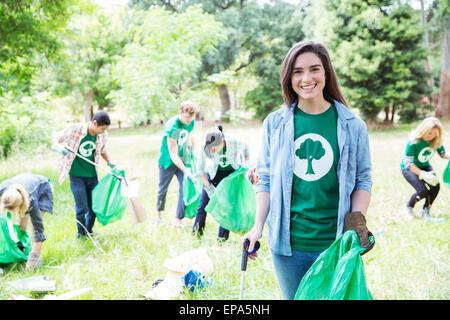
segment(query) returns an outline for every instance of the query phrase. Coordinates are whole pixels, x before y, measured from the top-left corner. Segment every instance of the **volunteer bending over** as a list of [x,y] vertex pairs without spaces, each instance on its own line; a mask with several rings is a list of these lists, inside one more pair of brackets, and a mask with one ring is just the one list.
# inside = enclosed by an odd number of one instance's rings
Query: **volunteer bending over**
[[0,183],[0,187],[1,203],[0,208],[2,212],[8,211],[13,215],[18,215],[20,218],[19,229],[26,231],[30,217],[33,231],[33,240],[32,249],[28,256],[26,267],[27,270],[32,270],[41,265],[40,255],[43,242],[47,239],[44,233],[44,228],[43,217],[45,212],[53,214],[53,187],[48,178],[41,175],[30,173],[22,173],[6,180]]
[[[197,164],[197,174],[200,178],[204,186],[199,203],[197,213],[192,232],[199,236],[203,235],[206,219],[206,215],[205,208],[208,204],[210,199],[215,193],[215,189],[221,181],[240,167],[245,166],[246,162],[249,158],[249,149],[247,144],[233,137],[224,135],[222,126],[219,125],[207,133],[206,138],[201,150],[198,152],[199,156]],[[219,240],[227,240],[229,236],[229,231],[220,225],[218,235]]]
[[407,182],[417,191],[413,193],[406,205],[406,212],[407,218],[415,218],[413,210],[417,202],[425,199],[420,215],[424,218],[430,217],[430,209],[438,194],[440,189],[439,179],[429,162],[436,152],[444,159],[450,159],[449,153],[445,151],[442,141],[443,129],[439,119],[432,117],[428,117],[422,121],[420,125],[411,133],[410,138],[407,144],[404,156],[402,157],[401,166],[402,173]]

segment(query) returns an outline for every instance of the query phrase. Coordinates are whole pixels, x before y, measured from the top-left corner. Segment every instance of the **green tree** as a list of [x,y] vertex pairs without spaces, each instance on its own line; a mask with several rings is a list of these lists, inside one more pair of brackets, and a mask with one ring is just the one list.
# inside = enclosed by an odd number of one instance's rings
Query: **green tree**
[[85,2],[72,0],[42,0],[38,1],[30,0],[1,0],[0,5],[0,94],[1,95],[8,91],[28,92],[30,88],[30,82],[33,76],[39,69],[39,65],[36,64],[35,56],[39,54],[44,54],[49,59],[57,56],[59,46],[58,37],[58,33],[62,31],[66,25],[67,21],[70,16],[74,5],[81,5]]
[[[200,79],[206,76],[219,73],[230,70],[234,73],[242,71],[250,66],[267,51],[267,45],[263,33],[265,23],[261,6],[255,1],[218,1],[214,8],[215,12],[216,19],[222,23],[227,31],[228,39],[219,43],[217,52],[210,52],[202,57],[203,66],[199,74]],[[221,120],[224,121],[228,120],[227,112],[231,109],[231,102],[229,96],[228,82],[217,82],[216,86],[218,90],[221,102]]]
[[260,119],[265,117],[282,104],[282,99],[280,81],[280,70],[282,62],[286,54],[292,45],[302,40],[304,36],[301,23],[304,14],[302,6],[299,8],[283,1],[274,1],[264,6],[261,20],[264,24],[263,32],[264,40],[267,44],[267,49],[263,55],[256,60],[250,68],[250,71],[258,77],[259,83],[257,87],[246,94],[245,100],[247,108],[255,110],[255,117]]
[[118,88],[118,83],[112,76],[112,69],[122,52],[127,40],[122,22],[119,18],[100,11],[86,12],[80,11],[70,22],[65,32],[61,35],[60,42],[64,45],[60,50],[60,55],[57,60],[48,62],[47,67],[42,75],[41,80],[41,90],[49,89],[60,95],[81,94],[84,104],[84,119],[88,120],[92,119],[94,103],[101,109],[111,106],[111,100],[107,96],[111,91]]
[[423,31],[420,25],[420,12],[413,10],[409,5],[387,0],[379,1],[367,1],[347,0],[338,2],[329,0],[319,0],[313,2],[308,10],[307,19],[305,25],[308,35],[323,42],[328,48],[345,95],[351,106],[357,106],[367,120],[375,122],[380,111],[384,110],[386,114],[385,119],[392,122],[395,114],[400,109],[411,109],[420,108],[420,98],[428,92],[423,62],[427,52],[421,47]]
[[295,154],[299,159],[307,159],[307,170],[305,174],[315,174],[312,165],[312,160],[318,160],[322,158],[325,154],[325,150],[322,145],[321,141],[314,141],[311,139],[306,139],[300,146],[296,151]]
[[214,50],[218,42],[226,38],[219,22],[215,21],[214,16],[204,13],[200,7],[194,6],[181,13],[172,13],[160,8],[155,8],[148,11],[135,10],[132,14],[129,30],[130,40],[124,48],[124,53],[112,70],[113,79],[118,82],[120,89],[112,91],[108,96],[116,104],[126,109],[138,122],[149,119],[153,113],[159,115],[166,120],[179,106],[180,101],[185,95],[186,89],[191,86],[193,76],[201,65],[201,56],[210,50]]
[[221,103],[221,120],[227,120],[231,104],[229,89],[230,79],[229,74],[233,75],[244,70],[250,66],[267,52],[269,45],[263,33],[271,17],[262,11],[262,7],[257,0],[180,0],[176,1],[170,0],[131,0],[130,5],[134,7],[145,9],[153,7],[162,7],[173,12],[182,12],[192,5],[201,5],[203,10],[213,15],[217,21],[221,22],[226,33],[227,37],[218,43],[218,50],[206,52],[202,57],[202,66],[198,70],[195,80],[196,84],[214,84],[218,91]]
[[18,147],[23,149],[35,147],[40,144],[49,141],[51,132],[48,128],[52,126],[53,122],[53,115],[50,103],[51,96],[48,92],[34,93],[28,96],[23,96],[19,98],[13,92],[9,92],[0,97],[0,157],[7,157]]

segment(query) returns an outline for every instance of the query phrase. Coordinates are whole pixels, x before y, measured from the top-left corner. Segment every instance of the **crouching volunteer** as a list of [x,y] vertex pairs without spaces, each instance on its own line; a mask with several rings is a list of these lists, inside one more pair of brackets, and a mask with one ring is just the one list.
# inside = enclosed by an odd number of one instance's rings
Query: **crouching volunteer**
[[[64,148],[57,148],[63,156],[61,159],[59,171],[59,184],[62,184],[68,174],[70,178],[70,186],[75,202],[75,207],[77,234],[77,238],[85,238],[88,234],[92,236],[96,216],[92,209],[92,191],[98,183],[97,167],[82,158],[85,158],[96,164],[99,163],[100,155],[111,169],[116,166],[111,160],[106,150],[107,132],[111,122],[107,112],[102,110],[95,113],[91,121],[83,123],[72,124],[62,131],[54,134],[53,143],[60,144],[65,144],[69,151]],[[83,157],[75,155],[76,153]]]
[[8,211],[13,215],[19,215],[20,218],[19,229],[26,231],[29,219],[31,218],[31,222],[33,233],[33,240],[32,249],[28,256],[26,267],[27,270],[32,270],[41,265],[40,254],[43,242],[45,241],[43,217],[45,212],[53,214],[53,187],[49,179],[41,175],[30,173],[22,173],[6,180],[0,183],[1,207],[2,212]]
[[442,144],[442,139],[443,129],[439,119],[432,117],[428,117],[422,121],[420,125],[411,133],[401,164],[402,173],[407,182],[414,188],[416,192],[412,194],[406,206],[406,214],[409,219],[414,218],[413,208],[418,201],[425,199],[421,212],[421,216],[425,218],[430,216],[430,209],[440,190],[439,178],[438,178],[429,162],[436,152],[444,159],[449,159],[449,155]]
[[159,183],[158,188],[156,210],[157,212],[156,223],[160,222],[162,218],[162,213],[165,208],[167,191],[174,175],[176,176],[179,183],[179,191],[176,215],[177,227],[183,227],[182,219],[184,218],[185,207],[184,207],[182,187],[184,174],[192,174],[186,169],[185,164],[189,156],[190,149],[192,142],[190,139],[190,134],[194,127],[195,121],[196,107],[194,103],[189,101],[185,101],[180,105],[179,114],[169,119],[165,125],[164,130],[164,135],[162,140],[158,162],[159,170]]
[[[305,274],[321,253],[325,250],[344,232],[349,229],[355,230],[362,247],[367,248],[366,252],[374,245],[370,243],[365,217],[369,205],[371,193],[371,165],[368,136],[365,124],[350,111],[342,94],[326,48],[321,44],[305,40],[294,45],[285,56],[280,74],[284,105],[267,116],[262,125],[262,143],[257,164],[256,214],[254,227],[242,238],[242,245],[247,238],[250,242],[249,253],[253,250],[255,242],[261,237],[266,219],[268,226],[268,241],[281,291],[284,299],[294,299],[298,286]],[[258,254],[251,254],[250,258],[255,259]]]
[[[205,141],[198,153],[197,166],[197,174],[200,178],[204,187],[201,195],[195,220],[192,231],[193,235],[202,236],[205,227],[206,215],[205,208],[208,204],[211,197],[214,195],[215,189],[220,182],[236,170],[241,166],[245,166],[246,162],[249,158],[249,149],[247,144],[233,137],[224,135],[222,126],[218,125],[207,133]],[[220,226],[218,234],[219,240],[227,240],[229,236],[229,230]]]

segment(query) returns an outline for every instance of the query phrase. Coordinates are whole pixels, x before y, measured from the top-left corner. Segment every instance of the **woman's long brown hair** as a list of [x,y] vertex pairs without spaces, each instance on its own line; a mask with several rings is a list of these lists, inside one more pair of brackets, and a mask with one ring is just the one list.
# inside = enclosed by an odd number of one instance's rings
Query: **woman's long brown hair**
[[326,100],[330,102],[333,99],[338,101],[348,107],[347,103],[341,92],[338,81],[327,50],[322,44],[311,41],[308,40],[296,43],[289,51],[285,57],[280,72],[280,83],[281,81],[283,99],[286,106],[292,105],[298,98],[298,94],[293,90],[291,80],[294,64],[297,57],[301,54],[309,52],[316,54],[320,59],[325,70],[325,86],[323,90],[323,95]]

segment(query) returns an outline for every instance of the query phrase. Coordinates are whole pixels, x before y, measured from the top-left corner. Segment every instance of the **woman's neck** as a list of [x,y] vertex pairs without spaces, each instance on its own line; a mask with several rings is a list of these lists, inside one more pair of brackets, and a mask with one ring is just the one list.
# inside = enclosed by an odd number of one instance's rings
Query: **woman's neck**
[[303,99],[299,98],[298,100],[298,104],[297,106],[303,111],[309,114],[320,114],[324,112],[329,108],[331,104],[326,100],[322,97],[319,97],[315,99]]

